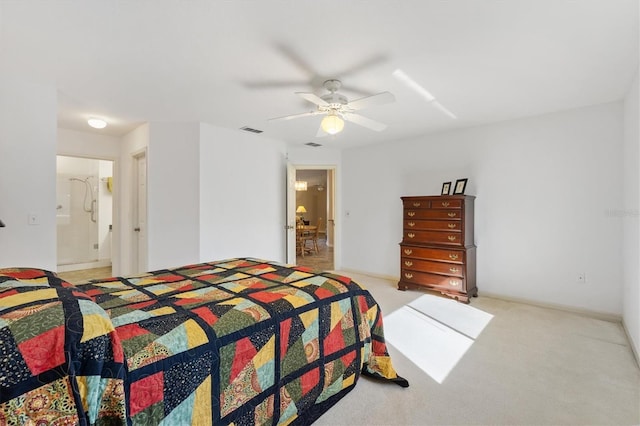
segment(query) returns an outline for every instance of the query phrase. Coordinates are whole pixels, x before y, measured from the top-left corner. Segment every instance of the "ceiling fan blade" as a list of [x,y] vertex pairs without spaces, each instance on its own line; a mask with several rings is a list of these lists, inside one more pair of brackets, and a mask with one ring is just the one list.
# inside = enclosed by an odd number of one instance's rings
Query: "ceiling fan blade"
[[313,78],[316,74],[314,68],[301,56],[288,45],[281,43],[277,43],[276,48],[295,65],[302,71],[310,78]]
[[308,83],[304,81],[290,80],[264,80],[266,81],[246,82],[242,83],[245,88],[250,89],[255,89],[290,88],[298,88],[307,84]]
[[422,86],[400,69],[396,69],[392,74],[396,78],[425,99],[429,103],[438,109],[446,115],[453,119],[457,119],[456,115],[450,111],[437,101],[433,94],[432,94]]
[[349,121],[372,130],[380,132],[387,128],[387,125],[373,120],[358,114],[350,113],[344,113],[343,116],[345,120]]
[[308,112],[296,114],[295,114],[279,117],[269,119],[269,121],[287,120],[299,118],[316,115],[318,114],[322,114],[322,112],[318,111],[312,111]]
[[339,75],[343,78],[346,76],[348,76],[359,73],[365,70],[376,66],[388,60],[388,56],[379,54],[364,60],[359,63],[354,65],[348,69],[344,70],[336,74]]
[[357,110],[377,105],[393,102],[395,101],[395,96],[389,92],[382,92],[375,95],[365,97],[348,102],[349,109]]
[[319,106],[327,106],[329,105],[326,101],[315,94],[314,93],[300,92],[295,92],[295,93],[304,99]]

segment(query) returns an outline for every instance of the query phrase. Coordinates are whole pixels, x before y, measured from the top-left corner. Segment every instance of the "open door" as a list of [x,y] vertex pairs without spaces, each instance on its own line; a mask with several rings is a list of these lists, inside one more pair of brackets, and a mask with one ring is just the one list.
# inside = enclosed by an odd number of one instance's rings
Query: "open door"
[[290,163],[287,163],[287,168],[286,209],[286,223],[285,227],[286,233],[286,262],[289,264],[296,264],[296,237],[295,230],[296,221],[295,212],[296,194],[295,189],[296,171],[296,167]]
[[134,250],[132,252],[132,266],[135,273],[147,271],[147,172],[146,151],[134,156],[134,180],[133,184],[134,204],[134,228],[132,229],[133,235]]

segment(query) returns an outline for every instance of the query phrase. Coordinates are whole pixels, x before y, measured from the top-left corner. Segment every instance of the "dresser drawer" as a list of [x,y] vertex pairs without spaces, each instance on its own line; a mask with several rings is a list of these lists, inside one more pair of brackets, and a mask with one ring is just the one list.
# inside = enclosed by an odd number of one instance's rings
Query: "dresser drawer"
[[431,201],[427,200],[403,200],[403,205],[405,209],[426,209],[431,208]]
[[416,259],[432,260],[457,263],[462,264],[466,262],[465,250],[452,250],[446,249],[417,247],[405,245],[401,245],[401,256],[404,262],[405,257]]
[[436,209],[461,209],[463,205],[464,200],[458,199],[444,199],[442,200],[433,200],[431,203],[431,208]]
[[453,232],[459,232],[462,230],[463,222],[454,220],[449,221],[445,220],[415,220],[405,219],[403,223],[405,231],[414,230],[447,230]]
[[407,220],[433,219],[450,220],[448,221],[457,220],[461,220],[462,214],[462,210],[446,209],[405,209],[404,214],[404,219]]
[[401,281],[413,284],[437,287],[463,292],[465,291],[464,284],[464,280],[461,278],[435,274],[415,271],[402,268],[401,273]]
[[401,269],[408,271],[427,271],[440,274],[463,278],[464,276],[464,266],[460,264],[456,263],[434,262],[436,261],[421,260],[404,257],[401,260]]
[[464,240],[463,235],[459,232],[437,231],[416,231],[411,230],[403,232],[403,242],[438,243],[436,244],[447,245],[460,246],[464,245]]

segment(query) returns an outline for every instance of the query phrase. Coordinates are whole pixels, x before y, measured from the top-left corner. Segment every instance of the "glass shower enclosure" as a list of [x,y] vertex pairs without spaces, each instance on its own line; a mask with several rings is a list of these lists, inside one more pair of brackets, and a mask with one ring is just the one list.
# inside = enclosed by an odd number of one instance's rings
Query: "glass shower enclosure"
[[111,180],[113,165],[111,161],[63,156],[57,156],[56,205],[57,239],[57,263],[59,272],[106,266],[111,264],[111,234],[110,230],[112,214]]

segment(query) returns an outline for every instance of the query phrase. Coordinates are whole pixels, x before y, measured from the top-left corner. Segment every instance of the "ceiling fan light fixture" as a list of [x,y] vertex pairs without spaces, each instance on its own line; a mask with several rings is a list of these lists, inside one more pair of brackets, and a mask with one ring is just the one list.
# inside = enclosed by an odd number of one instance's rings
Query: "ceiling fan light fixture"
[[334,135],[342,131],[344,127],[344,121],[338,116],[334,113],[331,113],[324,117],[321,123],[321,127],[327,134]]

